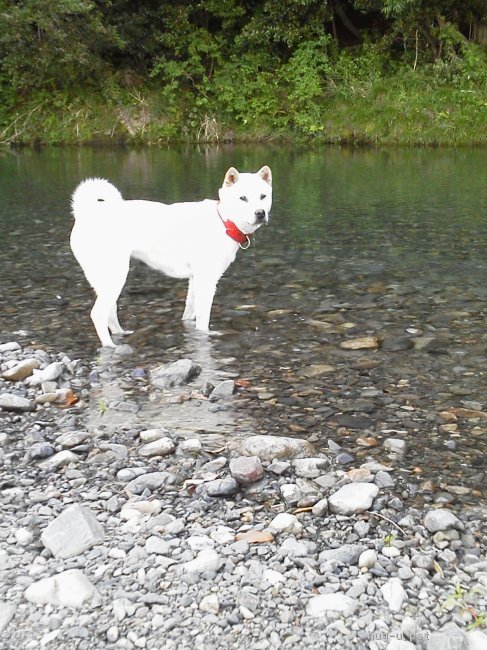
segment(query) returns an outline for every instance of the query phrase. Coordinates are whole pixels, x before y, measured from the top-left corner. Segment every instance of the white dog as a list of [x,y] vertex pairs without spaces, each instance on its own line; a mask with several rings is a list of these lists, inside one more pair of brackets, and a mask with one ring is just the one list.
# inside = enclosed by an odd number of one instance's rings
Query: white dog
[[253,232],[268,221],[272,200],[272,175],[269,166],[264,166],[256,173],[240,173],[233,167],[228,170],[219,193],[219,200],[166,204],[142,200],[124,200],[118,190],[105,179],[89,179],[82,182],[72,196],[72,207],[75,221],[71,236],[71,248],[88,281],[94,289],[97,297],[91,312],[91,317],[102,346],[115,347],[110,334],[126,334],[119,324],[117,313],[117,301],[126,281],[131,256],[140,260],[172,277],[190,279],[183,319],[196,321],[197,330],[208,331],[212,304],[218,281],[235,258],[239,248],[248,248]]

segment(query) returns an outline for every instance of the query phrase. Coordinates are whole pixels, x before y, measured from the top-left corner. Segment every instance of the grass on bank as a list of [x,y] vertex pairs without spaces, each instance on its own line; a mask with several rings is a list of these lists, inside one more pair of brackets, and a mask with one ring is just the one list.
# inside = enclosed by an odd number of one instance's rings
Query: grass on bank
[[128,87],[111,80],[103,92],[55,93],[33,96],[26,101],[6,103],[0,110],[0,145],[124,143],[131,144],[161,144],[176,142],[258,141],[266,140],[313,141],[321,143],[377,145],[487,145],[487,62],[480,56],[470,65],[441,67],[431,66],[415,70],[404,66],[384,74],[377,61],[362,59],[360,66],[347,60],[330,63],[312,51],[301,52],[275,74],[262,69],[258,74],[252,65],[239,61],[229,65],[209,83],[206,78],[188,88],[174,80],[163,84],[150,80],[135,87]]

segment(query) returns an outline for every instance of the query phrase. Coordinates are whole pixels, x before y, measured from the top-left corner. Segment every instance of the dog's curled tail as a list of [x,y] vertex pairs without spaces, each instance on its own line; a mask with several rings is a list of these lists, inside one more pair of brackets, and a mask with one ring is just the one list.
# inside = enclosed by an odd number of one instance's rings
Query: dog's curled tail
[[73,193],[71,203],[72,209],[75,219],[82,218],[86,215],[90,215],[97,207],[108,203],[112,204],[123,200],[122,196],[116,187],[106,180],[99,178],[90,178],[81,182]]

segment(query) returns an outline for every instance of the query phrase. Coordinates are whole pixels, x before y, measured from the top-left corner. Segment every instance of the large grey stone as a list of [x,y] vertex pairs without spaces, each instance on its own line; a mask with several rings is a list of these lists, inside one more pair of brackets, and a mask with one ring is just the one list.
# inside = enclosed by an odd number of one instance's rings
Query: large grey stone
[[449,622],[439,631],[433,632],[428,639],[427,650],[469,650],[469,644],[466,632],[457,626],[454,622]]
[[41,535],[41,540],[45,547],[49,549],[55,557],[64,559],[76,556],[95,545],[104,542],[104,530],[93,514],[88,508],[75,504],[65,509],[57,518],[48,525]]
[[27,398],[13,394],[7,393],[2,393],[0,396],[0,408],[6,411],[19,412],[24,412],[31,411],[35,410],[35,403],[31,400]]
[[337,548],[331,549],[327,549],[321,552],[319,556],[319,562],[324,563],[330,561],[336,562],[340,565],[348,566],[357,564],[360,556],[366,549],[365,545],[355,544],[345,544]]
[[444,531],[452,528],[456,529],[463,530],[464,526],[462,522],[450,511],[446,509],[440,508],[439,509],[431,510],[427,512],[424,518],[424,525],[430,532],[434,533],[438,531]]

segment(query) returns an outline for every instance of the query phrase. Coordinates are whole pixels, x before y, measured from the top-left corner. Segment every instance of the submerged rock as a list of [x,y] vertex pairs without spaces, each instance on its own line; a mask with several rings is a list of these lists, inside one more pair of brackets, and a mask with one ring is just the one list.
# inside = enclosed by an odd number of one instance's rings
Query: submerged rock
[[150,377],[151,384],[156,388],[161,389],[178,386],[188,383],[202,372],[201,366],[186,358],[177,361],[173,363],[156,368],[151,372]]

